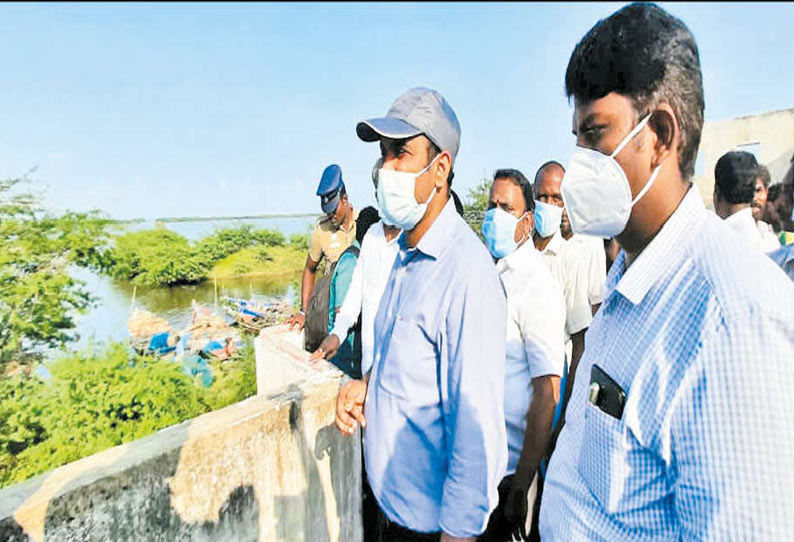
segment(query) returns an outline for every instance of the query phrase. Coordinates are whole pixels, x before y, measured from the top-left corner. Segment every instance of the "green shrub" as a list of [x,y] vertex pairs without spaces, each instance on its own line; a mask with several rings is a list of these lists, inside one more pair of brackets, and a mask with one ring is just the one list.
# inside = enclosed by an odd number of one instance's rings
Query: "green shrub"
[[268,247],[281,246],[286,246],[286,241],[285,236],[280,231],[263,228],[255,231],[254,234],[257,244],[264,245]]
[[131,355],[126,345],[118,343],[68,354],[49,365],[51,377],[46,383],[34,376],[19,375],[0,381],[0,488],[110,447],[134,440],[214,409],[221,408],[255,394],[256,380],[253,341],[249,339],[235,356],[228,360],[210,362],[216,381],[206,390],[183,373],[179,363]]
[[290,246],[303,249],[308,250],[310,242],[310,234],[305,234],[295,233],[290,236],[289,241]]
[[207,266],[191,247],[187,239],[176,233],[166,229],[154,229],[127,233],[116,237],[115,244],[108,252],[109,272],[117,278],[129,279],[138,284],[157,286],[200,281],[206,274]]
[[[243,225],[238,227],[221,229],[193,244],[179,234],[160,228],[129,233],[116,237],[115,246],[109,250],[105,259],[108,272],[113,276],[130,280],[139,284],[154,286],[162,286],[196,282],[204,280],[215,263],[233,254],[250,247],[269,247],[284,246],[286,242],[283,234],[278,231],[265,229],[254,229],[249,225]],[[242,269],[240,274],[250,271],[250,269]]]

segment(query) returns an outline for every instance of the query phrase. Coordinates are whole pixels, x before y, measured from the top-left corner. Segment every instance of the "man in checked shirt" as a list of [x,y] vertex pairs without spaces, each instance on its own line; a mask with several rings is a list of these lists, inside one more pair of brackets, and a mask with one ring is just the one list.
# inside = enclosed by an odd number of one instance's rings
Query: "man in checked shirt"
[[631,4],[596,24],[576,46],[566,72],[566,93],[574,99],[573,131],[578,141],[561,186],[573,232],[616,238],[622,249],[607,277],[604,301],[588,332],[564,426],[549,465],[541,509],[540,532],[543,541],[791,540],[794,535],[794,287],[773,261],[730,232],[728,226],[707,210],[691,182],[703,119],[704,100],[698,50],[692,34],[683,23],[653,4]]

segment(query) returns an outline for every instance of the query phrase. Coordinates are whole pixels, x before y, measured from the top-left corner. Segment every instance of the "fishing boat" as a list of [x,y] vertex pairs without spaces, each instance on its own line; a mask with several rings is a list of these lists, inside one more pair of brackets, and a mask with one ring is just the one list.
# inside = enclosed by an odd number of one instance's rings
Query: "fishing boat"
[[245,330],[257,333],[265,327],[276,325],[288,315],[290,309],[287,303],[279,302],[268,302],[248,300],[228,297],[223,297],[221,301],[225,311],[229,315],[234,319],[239,326]]

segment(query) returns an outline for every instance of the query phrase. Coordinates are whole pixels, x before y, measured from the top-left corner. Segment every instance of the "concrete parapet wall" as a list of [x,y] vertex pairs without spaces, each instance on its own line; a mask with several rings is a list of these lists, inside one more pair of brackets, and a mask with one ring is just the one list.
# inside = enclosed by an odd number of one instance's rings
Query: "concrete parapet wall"
[[28,481],[0,491],[0,541],[224,541],[355,542],[361,540],[361,456],[360,437],[344,437],[334,427],[335,399],[343,375],[325,362],[310,365],[294,340],[278,328],[257,339],[257,355],[269,356],[271,365],[289,363],[284,372],[302,377],[296,381],[284,381],[276,389],[135,441],[74,462]]

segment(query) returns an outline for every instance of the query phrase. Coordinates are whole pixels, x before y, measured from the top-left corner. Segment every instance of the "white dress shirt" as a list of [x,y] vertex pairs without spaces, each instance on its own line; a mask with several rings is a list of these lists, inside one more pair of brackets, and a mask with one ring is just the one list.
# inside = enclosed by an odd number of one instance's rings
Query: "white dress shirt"
[[765,251],[762,237],[757,225],[752,215],[752,211],[751,207],[747,207],[725,218],[724,221],[734,231],[749,242],[753,246],[762,251]]
[[571,335],[589,327],[592,320],[592,310],[588,295],[588,281],[587,264],[574,248],[568,246],[566,241],[558,230],[551,239],[541,254],[552,275],[558,282],[562,289],[566,305],[566,343]]
[[374,319],[392,267],[399,249],[397,235],[391,241],[387,241],[383,227],[383,223],[379,221],[371,226],[364,236],[357,264],[352,276],[351,283],[340,311],[336,316],[332,333],[342,341],[346,338],[349,330],[357,321],[359,314],[361,314],[361,374],[366,375],[372,365],[374,346]]
[[565,302],[561,289],[530,240],[509,255],[496,262],[507,300],[505,383],[504,401],[508,448],[507,476],[514,473],[522,450],[526,423],[526,417],[532,397],[531,379],[548,375],[560,377],[563,373],[565,352],[564,348]]
[[[657,542],[680,541],[790,541],[794,530],[794,307],[794,285],[767,256],[749,249],[713,213],[707,212],[697,189],[691,187],[681,204],[627,270],[622,250],[607,276],[605,298],[587,334],[587,348],[583,354],[561,432],[547,472],[540,518],[540,534],[544,542],[615,541]],[[594,369],[597,364],[626,394],[621,415],[599,402],[603,389],[596,385],[609,382]]]
[[781,246],[780,242],[771,225],[761,220],[755,222],[760,233],[762,242],[762,248],[765,253],[779,249]]
[[591,305],[599,305],[603,300],[603,294],[606,278],[606,254],[604,248],[604,242],[603,238],[579,234],[574,234],[571,238],[567,240],[570,247],[580,253],[587,265],[588,281],[588,298]]

